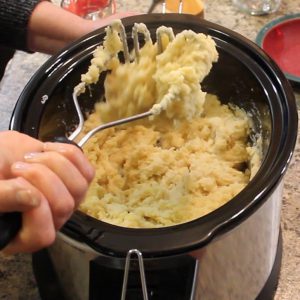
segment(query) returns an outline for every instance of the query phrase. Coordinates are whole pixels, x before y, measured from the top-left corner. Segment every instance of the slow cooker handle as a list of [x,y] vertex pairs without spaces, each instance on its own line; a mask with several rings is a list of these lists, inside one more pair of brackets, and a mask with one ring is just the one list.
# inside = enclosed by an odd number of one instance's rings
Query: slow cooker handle
[[9,213],[1,213],[0,216],[0,250],[1,250],[7,246],[10,241],[14,238],[20,229],[22,224],[22,216],[20,212],[13,212]]

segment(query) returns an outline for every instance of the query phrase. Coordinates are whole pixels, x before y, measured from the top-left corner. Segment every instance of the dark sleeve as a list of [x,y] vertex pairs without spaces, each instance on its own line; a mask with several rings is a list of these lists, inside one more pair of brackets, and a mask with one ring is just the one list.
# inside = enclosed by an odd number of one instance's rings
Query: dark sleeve
[[7,47],[27,51],[27,28],[30,16],[35,7],[39,2],[41,0],[0,0],[0,44]]

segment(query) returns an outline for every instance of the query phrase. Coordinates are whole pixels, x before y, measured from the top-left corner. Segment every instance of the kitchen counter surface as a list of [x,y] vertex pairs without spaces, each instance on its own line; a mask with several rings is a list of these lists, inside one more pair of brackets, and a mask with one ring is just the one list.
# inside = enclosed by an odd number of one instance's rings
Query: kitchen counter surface
[[[286,175],[285,180],[282,212],[283,256],[282,266],[278,289],[276,293],[275,300],[300,300],[300,187],[300,146],[298,138],[295,154]],[[232,5],[230,0],[205,0],[205,19],[222,25],[240,33],[249,39],[254,40],[258,32],[265,24],[273,19],[286,14],[300,13],[300,8],[299,1],[295,0],[283,0],[281,7],[278,12],[265,16],[252,16],[246,15],[236,10]],[[33,74],[38,68],[48,57],[47,55],[37,54],[29,54],[17,51],[14,57],[8,65],[2,81],[0,83],[0,130],[7,129],[12,111],[20,93]],[[17,255],[10,257],[5,257],[0,254],[0,299],[15,300],[40,300],[35,280],[32,273],[31,262],[31,255]],[[126,0],[126,5],[119,5],[119,9],[125,9],[135,11],[146,12],[149,6],[151,1],[147,0]],[[299,108],[300,100],[300,91],[294,90]]]

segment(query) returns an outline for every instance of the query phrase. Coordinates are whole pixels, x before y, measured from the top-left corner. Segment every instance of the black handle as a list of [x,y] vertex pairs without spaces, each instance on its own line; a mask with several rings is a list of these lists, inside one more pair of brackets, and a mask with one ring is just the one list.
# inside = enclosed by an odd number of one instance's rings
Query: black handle
[[78,148],[82,150],[80,146],[76,143],[73,141],[68,139],[67,137],[63,136],[57,136],[59,137],[54,137],[52,141],[55,142],[61,143],[65,143],[77,146]]
[[20,229],[22,224],[22,216],[20,212],[13,212],[9,213],[1,213],[0,216],[0,250],[1,250],[6,247],[9,243],[16,235]]

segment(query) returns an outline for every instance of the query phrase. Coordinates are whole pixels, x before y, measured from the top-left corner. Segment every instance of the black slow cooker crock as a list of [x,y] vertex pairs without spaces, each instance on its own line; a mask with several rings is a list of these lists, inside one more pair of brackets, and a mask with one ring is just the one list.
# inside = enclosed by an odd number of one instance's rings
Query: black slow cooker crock
[[[144,15],[127,18],[123,22],[128,35],[129,45],[132,45],[130,36],[132,24],[142,22],[146,24],[155,40],[155,29],[161,25],[172,27],[175,33],[188,29],[211,35],[215,40],[220,57],[203,83],[203,90],[216,95],[225,103],[233,103],[244,109],[252,115],[256,127],[252,135],[253,140],[260,134],[263,139],[263,163],[258,173],[243,191],[222,207],[211,213],[198,219],[181,225],[158,229],[129,229],[107,224],[78,212],[74,214],[62,230],[76,239],[83,240],[96,250],[113,255],[125,255],[130,248],[138,248],[147,256],[162,256],[194,250],[208,243],[212,239],[236,226],[262,205],[281,179],[291,157],[295,144],[297,128],[297,111],[293,91],[281,71],[265,53],[250,41],[235,33],[219,26],[189,15],[167,14],[169,15]],[[57,136],[64,135],[73,128],[77,121],[72,99],[72,89],[80,80],[80,75],[86,71],[94,49],[103,41],[105,31],[101,28],[78,41],[57,55],[48,60],[32,78],[20,96],[12,117],[10,128],[26,133],[42,140],[50,140]],[[91,111],[95,102],[103,92],[102,83],[97,86],[93,86],[92,97],[87,93],[80,98],[81,111]]]
[[[58,270],[67,260],[70,271],[82,259],[84,267],[77,267],[61,281],[74,282],[67,287],[78,284],[73,272],[82,272],[82,278],[91,278],[92,274],[90,261],[92,257],[110,257],[114,263],[125,257],[129,250],[137,249],[142,253],[145,260],[176,257],[190,252],[200,263],[200,273],[201,299],[254,299],[269,276],[271,266],[274,262],[278,241],[280,222],[280,208],[282,193],[282,179],[291,159],[297,136],[297,110],[293,92],[286,78],[274,62],[255,44],[238,34],[220,26],[190,15],[168,14],[153,14],[130,17],[123,20],[127,35],[129,47],[132,47],[131,30],[134,23],[146,23],[154,41],[156,28],[162,25],[172,27],[175,33],[188,29],[210,35],[215,39],[220,58],[202,84],[203,91],[217,95],[223,103],[232,103],[244,109],[252,117],[254,126],[249,139],[249,143],[255,143],[258,137],[262,138],[263,161],[258,173],[244,189],[225,205],[207,215],[187,223],[158,229],[131,229],[108,224],[76,211],[63,228],[60,235],[69,248],[64,256],[63,246],[59,245],[52,256]],[[31,79],[20,96],[11,119],[10,129],[20,131],[45,141],[64,135],[74,129],[78,121],[72,99],[73,87],[80,82],[80,75],[86,71],[95,48],[102,43],[105,35],[103,28],[99,28],[68,47],[48,60]],[[91,91],[80,96],[79,100],[82,111],[89,112],[93,110],[94,104],[103,93],[103,77],[98,84],[91,86]],[[82,287],[73,294],[69,299],[87,299],[88,283],[81,283]],[[230,274],[239,284],[226,278],[226,273]],[[71,254],[76,247],[79,252],[73,258]],[[244,285],[245,281],[248,283],[247,290]],[[223,269],[224,275],[218,276]]]

